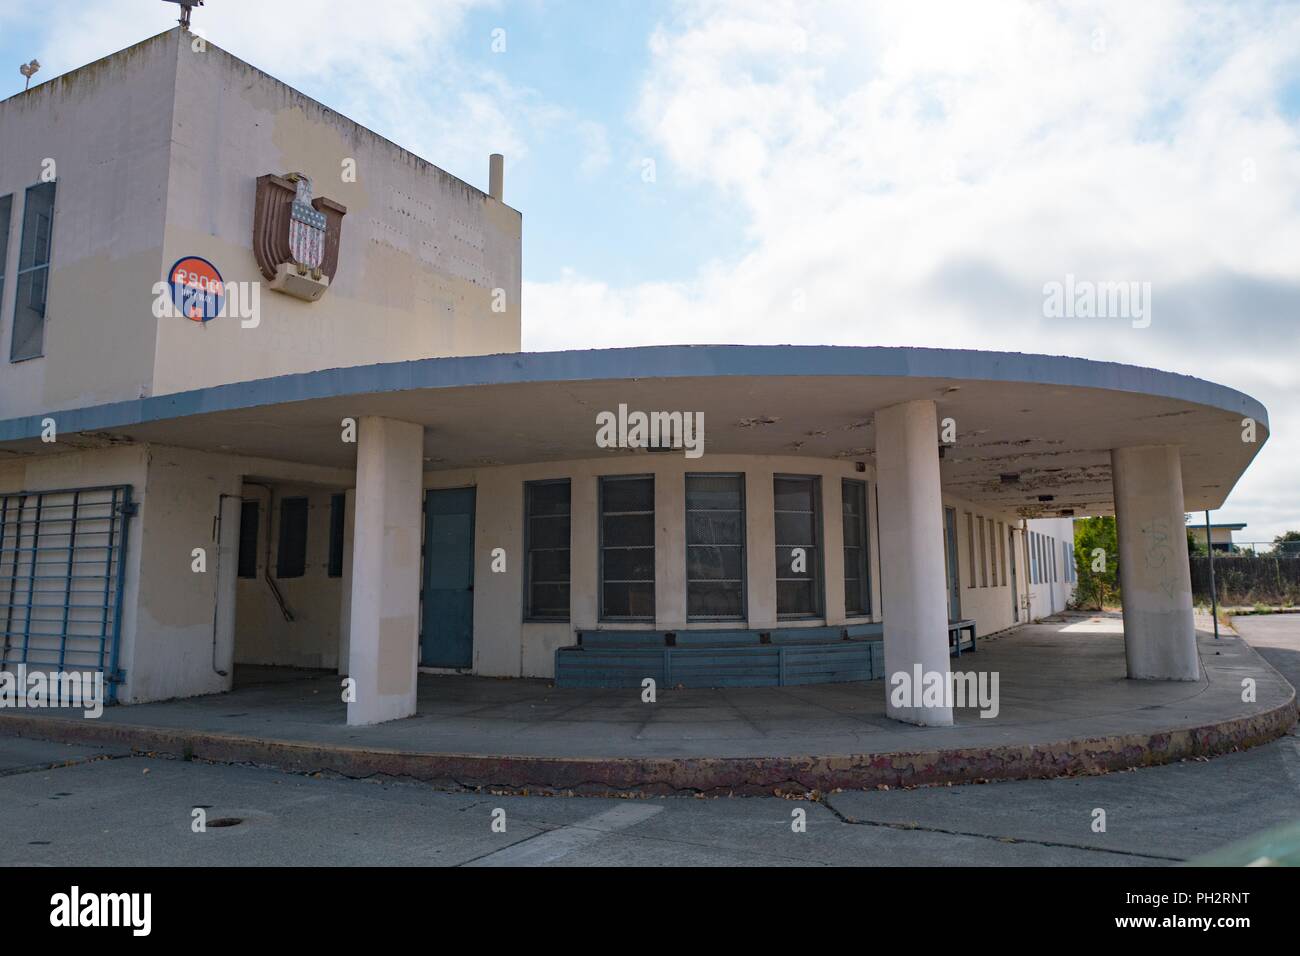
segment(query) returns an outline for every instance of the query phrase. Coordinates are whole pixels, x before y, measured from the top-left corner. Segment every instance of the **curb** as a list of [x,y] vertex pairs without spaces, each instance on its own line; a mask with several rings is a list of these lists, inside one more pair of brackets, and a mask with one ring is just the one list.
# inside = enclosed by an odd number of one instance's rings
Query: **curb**
[[129,746],[136,753],[159,753],[220,763],[261,765],[299,773],[330,772],[353,778],[383,775],[417,779],[442,788],[608,795],[613,794],[802,795],[811,791],[854,790],[956,784],[1094,774],[1222,754],[1263,744],[1285,734],[1297,722],[1295,691],[1286,701],[1263,712],[1206,725],[1157,732],[1069,739],[1046,744],[825,756],[663,758],[659,757],[576,758],[412,752],[333,745],[146,726],[101,723],[67,718],[18,715],[0,716],[0,734],[64,742]]

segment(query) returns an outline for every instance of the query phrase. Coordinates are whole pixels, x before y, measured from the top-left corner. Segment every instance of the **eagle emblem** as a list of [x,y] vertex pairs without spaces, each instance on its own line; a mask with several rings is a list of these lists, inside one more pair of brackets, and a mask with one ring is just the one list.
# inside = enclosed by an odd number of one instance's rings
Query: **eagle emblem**
[[313,197],[312,180],[303,173],[291,173],[285,176],[269,174],[258,177],[253,228],[253,251],[261,272],[271,283],[272,288],[313,302],[323,294],[337,270],[342,217],[346,214],[346,207],[325,197]]

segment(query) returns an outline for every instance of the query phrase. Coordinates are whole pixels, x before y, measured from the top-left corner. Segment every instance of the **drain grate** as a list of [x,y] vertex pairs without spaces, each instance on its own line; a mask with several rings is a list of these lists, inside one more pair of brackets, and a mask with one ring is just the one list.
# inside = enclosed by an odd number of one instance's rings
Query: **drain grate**
[[223,828],[237,826],[244,822],[243,818],[233,817],[223,817],[207,821],[206,828]]

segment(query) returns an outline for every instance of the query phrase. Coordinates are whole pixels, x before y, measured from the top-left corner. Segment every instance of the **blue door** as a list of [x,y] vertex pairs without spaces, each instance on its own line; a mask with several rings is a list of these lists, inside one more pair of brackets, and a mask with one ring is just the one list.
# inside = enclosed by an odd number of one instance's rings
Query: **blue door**
[[472,667],[473,634],[473,555],[475,488],[427,491],[425,505],[423,612],[421,639],[421,664],[425,666],[453,668]]

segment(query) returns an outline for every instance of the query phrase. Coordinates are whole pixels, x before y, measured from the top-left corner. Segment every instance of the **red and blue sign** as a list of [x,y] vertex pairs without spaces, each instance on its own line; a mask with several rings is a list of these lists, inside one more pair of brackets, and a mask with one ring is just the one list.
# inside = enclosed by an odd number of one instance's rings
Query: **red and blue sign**
[[224,283],[218,269],[208,260],[195,256],[187,256],[177,260],[169,272],[168,281],[171,287],[173,303],[182,316],[197,322],[207,322],[221,314],[225,299]]

